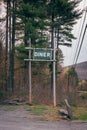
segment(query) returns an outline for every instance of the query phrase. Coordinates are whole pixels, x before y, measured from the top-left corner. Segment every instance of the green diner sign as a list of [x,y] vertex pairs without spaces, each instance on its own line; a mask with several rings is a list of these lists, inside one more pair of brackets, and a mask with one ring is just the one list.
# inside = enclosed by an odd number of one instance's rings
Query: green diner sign
[[52,58],[52,50],[47,50],[37,49],[35,50],[34,50],[33,54],[33,58],[36,59],[40,59],[45,60],[43,59],[47,60],[51,60]]

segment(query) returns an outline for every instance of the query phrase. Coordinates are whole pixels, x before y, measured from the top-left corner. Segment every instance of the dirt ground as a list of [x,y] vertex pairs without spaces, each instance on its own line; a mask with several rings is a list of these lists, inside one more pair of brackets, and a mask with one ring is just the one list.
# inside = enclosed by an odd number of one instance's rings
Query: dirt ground
[[28,105],[0,105],[0,130],[87,130],[87,123],[81,122],[64,121],[43,121],[43,116],[37,116],[32,114],[28,111],[27,111],[29,107]]

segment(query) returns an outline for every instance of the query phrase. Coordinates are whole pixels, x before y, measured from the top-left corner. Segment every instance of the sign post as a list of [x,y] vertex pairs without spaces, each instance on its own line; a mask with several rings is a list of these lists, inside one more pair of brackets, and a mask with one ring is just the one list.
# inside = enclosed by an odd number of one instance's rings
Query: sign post
[[55,41],[53,43],[53,102],[55,107],[56,105],[56,71],[55,73],[56,69],[56,64],[55,60],[56,58],[56,54]]
[[[32,101],[32,92],[31,79],[31,61],[29,61],[29,102],[31,105]],[[31,47],[31,39],[28,40],[29,47]],[[29,50],[29,59],[31,59],[31,50]]]
[[[56,85],[55,70],[56,60],[56,56],[55,52],[56,54],[55,42],[53,42],[53,48],[47,48],[49,49],[43,48],[31,48],[31,41],[29,41],[29,48],[25,48],[28,49],[29,49],[29,59],[24,59],[25,61],[29,61],[29,102],[31,105],[32,101],[32,94],[31,79],[31,61],[48,61],[53,63],[53,103],[55,107],[56,105]],[[33,60],[31,57],[31,50],[33,50]],[[53,50],[53,54],[52,52]]]

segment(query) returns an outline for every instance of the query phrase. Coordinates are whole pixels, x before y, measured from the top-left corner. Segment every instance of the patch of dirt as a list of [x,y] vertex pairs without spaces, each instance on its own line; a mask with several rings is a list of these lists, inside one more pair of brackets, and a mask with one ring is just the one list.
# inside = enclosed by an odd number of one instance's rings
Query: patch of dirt
[[13,118],[11,117],[16,118],[26,119],[31,121],[34,120],[32,121],[37,121],[44,120],[44,118],[45,117],[41,116],[34,115],[28,111],[26,110],[28,110],[30,106],[28,105],[23,104],[21,105],[14,105],[8,104],[10,105],[5,104],[7,105],[0,105],[0,117],[2,115],[6,117],[7,118]]

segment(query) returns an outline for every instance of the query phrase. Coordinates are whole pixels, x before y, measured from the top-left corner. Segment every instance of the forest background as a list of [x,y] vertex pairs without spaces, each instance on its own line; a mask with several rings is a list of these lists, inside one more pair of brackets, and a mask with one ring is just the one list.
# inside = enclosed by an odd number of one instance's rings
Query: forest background
[[[29,46],[28,40],[31,39],[31,46],[35,48],[53,48],[53,44],[55,41],[57,50],[56,53],[56,83],[57,103],[62,101],[62,100],[66,98],[75,103],[77,86],[78,81],[78,77],[75,71],[75,68],[67,69],[64,71],[62,67],[63,57],[62,52],[59,48],[59,45],[64,45],[70,47],[71,47],[71,45],[72,39],[76,39],[72,33],[73,27],[74,25],[81,16],[82,12],[77,8],[81,0],[76,1],[72,0],[17,0],[3,0],[1,1],[4,5],[4,9],[5,7],[6,14],[4,17],[0,18],[0,26],[4,25],[4,32],[2,28],[0,28],[0,100],[8,98],[15,97],[21,98],[25,100],[28,100],[29,89],[28,85],[29,83],[28,62],[24,61],[24,59],[28,58],[28,52],[29,51],[24,48]],[[40,103],[51,104],[53,99],[53,87],[52,89],[53,79],[52,75],[53,73],[53,64],[50,62],[32,62],[32,97],[32,102],[35,103]],[[33,56],[33,51],[32,54]]]

